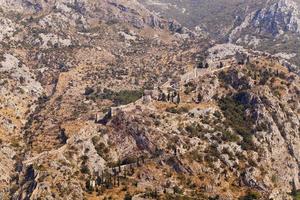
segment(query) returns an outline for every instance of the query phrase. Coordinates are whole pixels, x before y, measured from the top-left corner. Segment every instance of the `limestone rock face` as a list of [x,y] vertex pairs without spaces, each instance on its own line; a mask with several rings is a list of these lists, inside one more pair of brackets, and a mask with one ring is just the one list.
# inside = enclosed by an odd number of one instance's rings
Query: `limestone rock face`
[[266,29],[264,30],[271,33],[274,35],[281,34],[287,31],[295,32],[296,33],[300,33],[300,17],[299,6],[294,1],[290,0],[280,0],[279,2],[274,4],[269,9],[264,9],[261,11],[256,13],[256,14],[252,19],[252,24],[257,27],[264,27],[261,29]]
[[259,35],[270,34],[276,36],[289,32],[296,33],[300,34],[300,17],[299,6],[292,0],[280,0],[270,6],[254,12],[248,16],[247,16],[245,20],[240,27],[238,27],[231,33],[231,38],[238,35],[242,31],[247,29],[249,30],[251,26],[255,30],[255,34],[261,34]]

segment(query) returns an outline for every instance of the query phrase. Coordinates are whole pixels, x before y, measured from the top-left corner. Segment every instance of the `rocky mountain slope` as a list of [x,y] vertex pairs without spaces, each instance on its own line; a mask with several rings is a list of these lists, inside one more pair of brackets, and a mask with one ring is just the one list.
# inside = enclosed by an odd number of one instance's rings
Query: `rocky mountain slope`
[[256,1],[242,1],[238,0],[229,2],[220,0],[212,1],[203,0],[193,1],[189,0],[179,1],[157,0],[153,1],[141,0],[144,5],[153,10],[168,18],[175,18],[184,25],[194,29],[208,34],[213,38],[219,40],[227,41],[255,49],[269,52],[270,53],[280,55],[286,59],[288,59],[295,64],[299,65],[299,46],[300,8],[299,10],[300,2],[297,0],[276,0],[264,1],[260,0]]
[[299,60],[300,28],[300,6],[299,2],[295,1],[287,0],[282,0],[262,9],[256,11],[248,15],[242,23],[231,32],[229,36],[229,40],[233,42],[254,48],[270,52],[274,54],[282,54],[282,57],[289,59],[295,63],[299,64]]
[[[46,152],[58,149],[66,143],[65,139],[77,134],[90,121],[94,121],[95,115],[105,113],[109,107],[115,104],[124,104],[140,97],[142,88],[153,88],[155,84],[160,84],[170,77],[175,76],[187,70],[186,64],[195,62],[192,58],[195,53],[200,51],[199,47],[184,49],[188,44],[184,38],[193,37],[192,33],[187,31],[181,34],[174,32],[181,26],[174,21],[168,21],[160,19],[134,1],[103,1],[95,3],[95,1],[1,1],[1,35],[1,105],[0,114],[1,126],[0,130],[1,146],[1,198],[6,199],[14,194],[17,199],[24,192],[23,199],[32,196],[33,184],[29,185],[30,190],[22,187],[33,178],[32,172],[22,162],[35,156],[42,157]],[[124,93],[130,96],[129,100],[125,98],[105,100],[106,89],[116,93]],[[91,88],[99,93],[93,98],[86,98]],[[80,189],[78,198],[83,197]],[[62,133],[62,129],[66,131],[66,136]],[[23,177],[23,181],[18,181]]]
[[286,67],[286,61],[274,56],[230,44],[212,46],[213,41],[184,27],[174,20],[161,18],[134,0],[105,0],[101,1],[79,0],[42,1],[38,0],[0,0],[0,87],[0,199],[184,199],[292,199],[300,189],[299,180],[299,137],[300,91],[299,76]]

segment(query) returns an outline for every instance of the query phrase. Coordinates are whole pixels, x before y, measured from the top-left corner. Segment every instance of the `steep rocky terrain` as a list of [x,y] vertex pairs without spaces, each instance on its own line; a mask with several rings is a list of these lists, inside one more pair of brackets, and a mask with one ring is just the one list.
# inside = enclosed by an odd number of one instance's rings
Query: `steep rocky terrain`
[[[126,98],[118,101],[105,100],[106,90],[132,95],[131,101],[140,97],[142,90],[164,82],[167,78],[178,75],[188,70],[187,63],[194,63],[193,55],[202,49],[188,45],[184,38],[194,37],[192,33],[187,31],[181,34],[174,32],[181,26],[174,21],[168,21],[160,19],[134,1],[103,1],[96,3],[92,1],[1,1],[1,97],[0,117],[1,123],[0,135],[1,139],[1,198],[7,198],[14,194],[16,198],[22,193],[30,196],[34,187],[30,182],[34,177],[33,173],[22,162],[35,156],[42,157],[46,152],[58,149],[65,144],[67,138],[78,135],[90,122],[94,122],[96,114],[106,113],[108,108],[112,105],[125,104],[129,101]],[[88,98],[87,94],[92,87],[98,94],[92,98]],[[28,189],[22,189],[25,184],[29,184]],[[203,43],[202,47],[208,44]]]
[[274,54],[280,54],[287,59],[289,59],[295,63],[299,64],[299,60],[300,28],[300,5],[298,1],[282,0],[269,6],[251,13],[246,16],[245,20],[230,33],[229,37],[230,41],[234,42],[254,48],[270,52]]
[[[161,18],[134,0],[104,0],[96,2],[92,0],[27,0],[0,0],[0,137],[0,199],[176,199],[291,199],[299,194],[300,185],[299,178],[300,140],[299,136],[300,90],[299,77],[289,63],[280,56],[251,50],[230,44],[214,45],[207,35],[184,27],[174,20]],[[250,21],[263,17],[269,11],[263,10]],[[237,28],[232,39],[245,30]],[[296,27],[291,22],[290,31],[296,34]],[[248,25],[247,31],[255,27],[255,23]]]
[[236,0],[230,1],[216,0],[212,1],[204,0],[199,0],[195,1],[189,0],[178,1],[160,0],[140,0],[144,5],[153,10],[168,18],[175,18],[184,25],[201,32],[203,34],[207,34],[214,39],[223,41],[227,41],[255,49],[270,52],[268,53],[277,54],[297,65],[300,63],[299,56],[300,41],[299,40],[300,35],[299,31],[300,23],[300,2],[297,0],[272,0],[266,1],[258,0],[244,1]]

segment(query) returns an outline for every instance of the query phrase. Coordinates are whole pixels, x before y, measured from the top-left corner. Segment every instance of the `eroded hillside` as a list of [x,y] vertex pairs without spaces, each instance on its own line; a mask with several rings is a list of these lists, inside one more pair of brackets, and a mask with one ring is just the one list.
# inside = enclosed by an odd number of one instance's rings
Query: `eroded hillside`
[[175,18],[184,25],[200,33],[216,40],[225,41],[249,47],[253,49],[265,51],[274,54],[291,61],[294,64],[299,65],[299,47],[300,43],[299,39],[300,15],[300,11],[299,7],[300,3],[298,0],[272,0],[268,1],[260,0],[252,0],[248,1],[234,0],[229,1],[219,0],[185,0],[181,1],[159,0],[140,0],[146,7],[157,12],[161,15],[168,18]]
[[[187,30],[181,34],[175,32],[181,26],[178,22],[162,20],[135,2],[121,1],[104,1],[98,2],[86,1],[1,1],[1,12],[1,75],[1,127],[0,131],[1,143],[1,181],[1,194],[5,199],[15,195],[15,199],[24,191],[29,199],[34,188],[28,190],[22,189],[20,179],[26,177],[23,181],[28,182],[33,176],[23,163],[35,156],[41,157],[48,152],[55,151],[64,145],[67,139],[73,136],[77,136],[87,123],[94,122],[96,114],[106,113],[109,107],[113,105],[126,104],[139,98],[145,88],[153,88],[155,84],[160,84],[170,77],[184,73],[195,61],[193,57],[201,49],[194,44],[195,48],[189,45],[188,38],[193,37],[193,33]],[[131,96],[115,100],[104,95],[109,95],[107,91],[117,94],[126,94]],[[88,96],[92,87],[94,93],[98,93],[93,97]],[[203,47],[208,44],[203,43]]]
[[0,16],[1,23],[0,78],[0,194],[2,199],[196,199],[249,199],[291,199],[300,188],[299,181],[299,108],[299,76],[293,72],[282,58],[232,45],[217,45],[211,48],[211,41],[171,20],[162,19],[135,1],[107,0],[97,2],[88,0],[34,1],[2,0]]

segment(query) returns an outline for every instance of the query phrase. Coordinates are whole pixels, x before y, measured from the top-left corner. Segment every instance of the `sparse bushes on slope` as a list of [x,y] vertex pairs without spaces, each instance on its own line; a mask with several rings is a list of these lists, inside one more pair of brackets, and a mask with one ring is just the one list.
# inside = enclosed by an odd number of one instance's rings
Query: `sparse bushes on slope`
[[102,157],[102,158],[106,160],[110,157],[108,155],[109,151],[109,148],[102,142],[100,142],[100,137],[98,136],[94,136],[92,139],[93,145],[94,143],[95,150],[96,150],[98,155]]
[[260,197],[259,193],[255,192],[251,192],[253,191],[249,192],[244,196],[239,198],[239,200],[253,200],[260,199]]
[[189,134],[190,132],[190,136],[193,137],[197,137],[201,136],[201,134],[204,130],[204,129],[201,125],[195,123],[188,125],[185,129]]
[[255,147],[252,140],[252,122],[251,118],[246,116],[246,114],[247,106],[238,101],[236,98],[232,97],[225,97],[219,100],[219,105],[225,117],[226,118],[225,123],[226,124],[232,128],[235,132],[243,137],[243,139],[241,143],[242,148],[246,150],[253,150]]
[[184,93],[187,95],[196,90],[196,85],[192,82],[190,82],[184,85],[185,88]]
[[226,130],[221,133],[223,133],[222,135],[222,139],[223,141],[236,142],[240,139],[239,138],[236,134],[234,134],[229,131],[226,131]]

